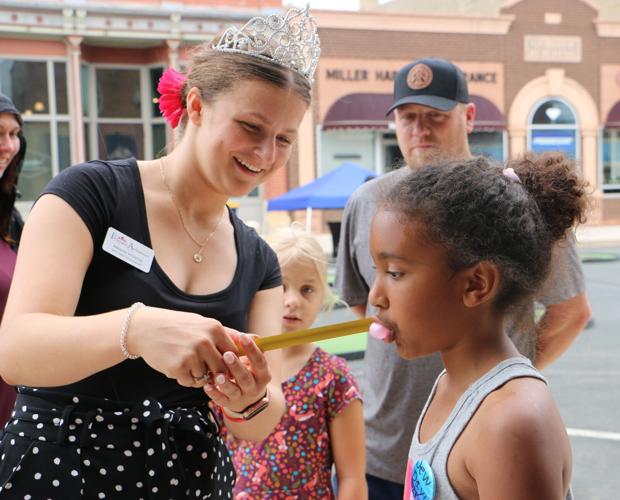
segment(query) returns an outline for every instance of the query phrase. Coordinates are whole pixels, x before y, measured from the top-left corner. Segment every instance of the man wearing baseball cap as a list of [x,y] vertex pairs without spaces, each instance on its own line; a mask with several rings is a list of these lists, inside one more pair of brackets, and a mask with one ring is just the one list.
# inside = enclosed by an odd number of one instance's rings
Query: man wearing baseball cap
[[[365,359],[363,388],[367,451],[367,473],[369,500],[403,499],[407,456],[415,426],[436,378],[443,367],[438,354],[410,361],[400,359],[394,346],[369,336]],[[387,113],[394,112],[397,139],[407,167],[414,168],[443,159],[464,159],[472,157],[467,139],[474,126],[475,106],[470,102],[465,74],[450,61],[434,58],[414,60],[399,70],[394,80],[394,101]],[[550,275],[535,300],[547,306],[546,313],[538,324],[534,323],[533,301],[514,313],[514,320],[508,329],[517,348],[542,368],[559,356],[568,346],[585,325],[589,317],[589,307],[585,296],[583,275],[573,241],[556,249]],[[342,298],[361,316],[372,315],[374,311],[367,304],[368,293],[375,279],[374,265],[369,250],[369,232],[378,197],[407,174],[408,168],[400,168],[364,184],[351,196],[344,211],[337,264],[336,286]]]

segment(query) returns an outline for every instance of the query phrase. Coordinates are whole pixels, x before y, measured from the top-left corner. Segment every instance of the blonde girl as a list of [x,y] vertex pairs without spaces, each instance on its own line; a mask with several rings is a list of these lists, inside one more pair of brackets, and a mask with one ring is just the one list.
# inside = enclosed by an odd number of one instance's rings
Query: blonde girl
[[[286,401],[286,413],[270,435],[262,444],[228,438],[238,479],[235,488],[235,499],[251,498],[289,499],[306,498],[333,498],[331,471],[334,463],[338,480],[338,499],[366,499],[364,430],[360,393],[345,361],[312,344],[288,347],[283,352],[282,388]],[[311,327],[321,309],[330,309],[336,300],[327,283],[327,262],[320,244],[311,236],[294,229],[285,229],[277,233],[270,241],[278,257],[282,272],[284,288],[284,305],[282,313],[282,330],[288,332]]]

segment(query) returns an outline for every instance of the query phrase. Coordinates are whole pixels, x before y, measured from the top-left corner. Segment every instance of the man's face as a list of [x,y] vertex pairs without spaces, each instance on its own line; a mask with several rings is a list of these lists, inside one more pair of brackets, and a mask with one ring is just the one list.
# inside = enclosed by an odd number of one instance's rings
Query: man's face
[[442,111],[426,106],[418,104],[407,104],[399,106],[395,111],[396,134],[400,149],[407,163],[412,169],[441,159],[452,159],[465,158],[471,156],[468,143],[468,134],[472,131],[475,107],[472,103],[466,104],[459,103],[450,111]]

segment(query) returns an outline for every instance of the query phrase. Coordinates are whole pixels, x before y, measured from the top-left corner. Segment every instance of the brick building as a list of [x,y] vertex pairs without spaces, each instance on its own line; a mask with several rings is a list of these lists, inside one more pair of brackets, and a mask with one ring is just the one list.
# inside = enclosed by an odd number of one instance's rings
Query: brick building
[[[471,95],[479,110],[471,140],[473,151],[501,159],[528,149],[538,150],[559,149],[573,156],[595,190],[596,205],[589,224],[620,222],[620,11],[617,0],[480,0],[432,2],[361,0],[361,12],[315,11],[322,40],[322,54],[316,76],[313,107],[303,120],[296,150],[287,170],[282,170],[250,196],[237,200],[242,218],[275,224],[289,220],[289,213],[264,213],[264,201],[324,174],[347,160],[381,173],[393,168],[399,157],[392,118],[383,116],[389,103],[394,73],[413,58],[432,55],[452,59],[468,74]],[[175,139],[157,112],[155,86],[165,66],[183,67],[188,48],[212,37],[224,25],[244,22],[254,15],[282,10],[282,0],[44,0],[37,2],[0,0],[0,91],[10,95],[24,114],[29,150],[19,186],[23,196],[20,208],[25,212],[50,177],[69,165],[86,159],[124,157],[153,158]],[[325,221],[340,219],[340,211],[314,215],[315,231],[326,232]]]
[[[0,91],[10,96],[23,114],[28,151],[19,183],[22,198],[17,206],[26,214],[33,201],[51,177],[71,164],[97,158],[110,159],[131,156],[148,159],[159,155],[175,139],[158,112],[156,86],[162,72],[167,66],[183,67],[187,51],[196,44],[209,40],[224,27],[232,23],[242,24],[255,15],[281,11],[281,0],[181,0],[171,1],[149,0],[44,0],[29,3],[21,0],[0,0]],[[272,183],[238,201],[240,215],[253,219],[262,214],[262,197],[286,191],[286,171]]]
[[[391,169],[399,157],[392,118],[382,114],[390,102],[394,72],[416,57],[433,56],[451,59],[467,73],[472,101],[477,105],[475,128],[470,140],[474,152],[502,159],[526,150],[560,150],[575,158],[583,174],[594,188],[596,206],[589,220],[590,224],[620,222],[620,9],[610,1],[566,0],[471,0],[467,2],[421,2],[361,0],[361,12],[348,13],[324,11],[317,12],[322,44],[322,55],[318,71],[314,117],[314,158],[300,164],[299,180],[302,184],[311,177],[316,162],[319,176],[345,161],[352,161],[380,173]],[[339,213],[326,214],[327,220],[339,217]]]

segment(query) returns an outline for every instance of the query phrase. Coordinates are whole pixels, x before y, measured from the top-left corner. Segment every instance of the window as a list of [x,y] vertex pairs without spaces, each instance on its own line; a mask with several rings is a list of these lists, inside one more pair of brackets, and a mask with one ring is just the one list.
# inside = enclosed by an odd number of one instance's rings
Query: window
[[496,161],[504,161],[504,133],[500,131],[487,132],[483,131],[474,131],[469,136],[469,143],[471,151],[473,155],[481,155]]
[[603,164],[602,181],[604,191],[609,192],[620,192],[620,129],[613,129],[607,128],[603,130],[602,153]]
[[83,92],[85,92],[84,107],[87,154],[87,158],[120,159],[131,157],[150,159],[160,156],[165,152],[166,142],[166,130],[165,123],[159,112],[157,101],[157,83],[163,71],[161,67],[149,67],[93,65],[83,67],[82,78]]
[[538,153],[549,151],[559,151],[571,158],[578,159],[579,154],[577,136],[577,124],[574,112],[566,103],[558,99],[548,99],[539,104],[534,110],[531,116],[528,138],[528,149]]
[[150,91],[151,115],[153,119],[152,132],[152,155],[154,159],[164,155],[166,151],[166,146],[167,142],[165,122],[159,110],[158,99],[159,94],[157,91],[157,87],[159,80],[163,73],[163,68],[159,67],[151,68],[149,72],[150,82]]
[[33,201],[38,195],[53,175],[70,164],[69,122],[67,84],[67,67],[65,61],[51,61],[0,59],[0,91],[9,96],[21,112],[24,120],[24,132],[28,145],[27,153],[19,180],[19,189],[23,201]]

